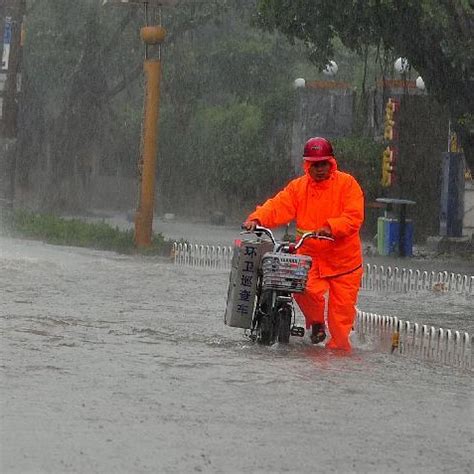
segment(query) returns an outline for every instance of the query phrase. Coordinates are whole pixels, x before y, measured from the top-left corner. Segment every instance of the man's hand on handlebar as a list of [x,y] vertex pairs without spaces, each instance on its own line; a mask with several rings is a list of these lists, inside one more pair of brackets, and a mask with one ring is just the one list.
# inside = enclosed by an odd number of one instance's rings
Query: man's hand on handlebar
[[244,222],[241,227],[246,230],[250,232],[253,232],[255,229],[259,224],[260,223],[256,220],[248,220]]
[[332,231],[330,227],[328,226],[324,226],[320,228],[316,230],[315,229],[315,233],[321,236],[326,237],[333,237]]

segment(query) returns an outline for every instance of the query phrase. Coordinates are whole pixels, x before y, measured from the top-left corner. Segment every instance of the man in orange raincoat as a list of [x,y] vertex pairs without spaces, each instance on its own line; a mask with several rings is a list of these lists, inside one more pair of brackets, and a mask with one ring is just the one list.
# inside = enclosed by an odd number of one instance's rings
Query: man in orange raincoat
[[356,313],[355,306],[362,276],[362,249],[359,231],[364,219],[364,200],[363,193],[355,178],[348,174],[338,171],[331,143],[324,138],[316,137],[308,140],[304,148],[304,175],[293,180],[281,191],[250,214],[243,226],[248,230],[254,230],[255,226],[276,227],[296,219],[297,234],[300,236],[307,231],[317,231],[320,235],[333,237],[334,241],[311,239],[306,240],[298,252],[312,257],[312,263],[305,291],[294,296],[306,319],[306,327],[311,329],[311,339],[314,344],[324,341],[326,337],[325,322],[325,300],[324,295],[328,292],[328,310],[327,319],[329,332],[331,337],[325,347],[350,351],[349,335],[353,326]]

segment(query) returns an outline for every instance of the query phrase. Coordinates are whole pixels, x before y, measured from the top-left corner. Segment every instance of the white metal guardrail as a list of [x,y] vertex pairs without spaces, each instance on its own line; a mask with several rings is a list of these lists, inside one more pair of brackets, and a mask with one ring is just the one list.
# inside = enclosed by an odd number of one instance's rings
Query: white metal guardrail
[[[427,290],[441,292],[452,292],[467,295],[474,295],[474,276],[445,272],[426,271],[379,265],[365,264],[361,288],[366,290],[409,293],[410,292]],[[173,247],[173,257],[175,264],[194,267],[217,269],[225,270],[230,269],[233,252],[232,246],[222,246],[180,243],[174,242]]]
[[459,294],[474,295],[474,276],[452,273],[446,271],[440,272],[416,270],[389,266],[365,264],[364,269],[364,273],[361,287],[368,290],[401,292],[403,293],[426,290],[441,292],[454,292]]
[[473,343],[471,336],[467,332],[453,331],[449,329],[438,328],[402,320],[392,316],[385,316],[358,310],[357,315],[356,331],[360,335],[374,335],[382,339],[385,338],[390,341],[393,353],[415,357],[465,369],[472,369]]
[[175,264],[185,266],[226,270],[226,268],[230,270],[233,253],[233,248],[229,246],[202,245],[198,244],[179,243],[175,242],[173,245],[172,254]]

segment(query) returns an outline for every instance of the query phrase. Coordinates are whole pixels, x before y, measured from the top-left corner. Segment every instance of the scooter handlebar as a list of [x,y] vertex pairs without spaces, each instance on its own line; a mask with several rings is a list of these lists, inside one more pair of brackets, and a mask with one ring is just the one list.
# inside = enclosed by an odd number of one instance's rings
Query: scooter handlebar
[[[276,240],[274,236],[272,231],[268,228],[258,225],[255,226],[254,230],[247,230],[245,226],[242,223],[241,227],[244,231],[243,230],[242,234],[251,233],[261,236],[262,233],[268,236],[276,246]],[[321,240],[325,240],[329,241],[334,242],[334,238],[329,236],[321,235],[313,231],[303,234],[298,242],[295,244],[294,249],[295,251],[303,245],[304,241],[308,238],[315,238]]]
[[296,250],[302,246],[304,242],[307,238],[313,238],[321,240],[325,240],[329,241],[334,242],[335,239],[332,237],[318,234],[317,232],[307,232],[302,235],[300,239],[296,244],[295,246],[295,250]]
[[242,234],[253,233],[260,237],[262,233],[268,236],[271,240],[274,245],[276,245],[276,240],[271,230],[265,227],[257,225],[255,226],[254,230],[248,230],[242,223],[241,227],[244,231],[240,233]]

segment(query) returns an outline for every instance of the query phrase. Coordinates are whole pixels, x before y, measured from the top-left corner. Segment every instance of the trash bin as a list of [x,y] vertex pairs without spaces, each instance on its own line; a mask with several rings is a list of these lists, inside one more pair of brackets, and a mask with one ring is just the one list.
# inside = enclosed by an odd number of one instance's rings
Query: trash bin
[[[378,217],[377,226],[377,250],[380,255],[387,256],[397,256],[404,257],[413,255],[413,244],[414,226],[412,221],[406,219],[406,211],[407,205],[412,205],[417,204],[413,201],[404,199],[386,198],[377,198],[376,201],[386,205],[384,217]],[[394,206],[398,206],[398,217],[394,211]]]
[[401,255],[408,256],[413,256],[413,223],[410,219],[405,221],[405,234],[403,240],[400,242],[400,223],[397,218],[379,217],[377,223],[377,250],[379,255],[386,256],[397,256]]

